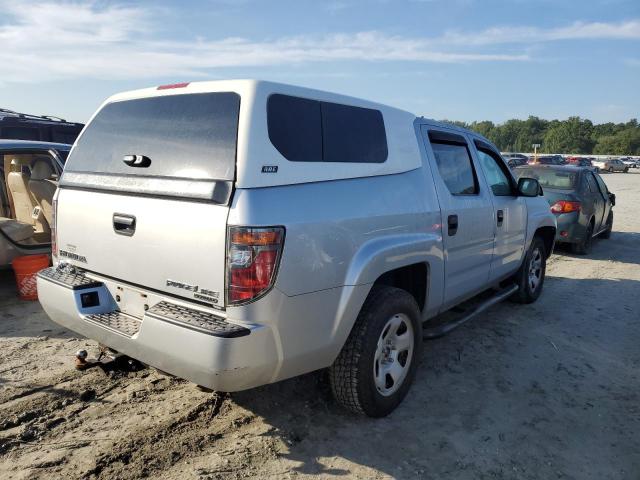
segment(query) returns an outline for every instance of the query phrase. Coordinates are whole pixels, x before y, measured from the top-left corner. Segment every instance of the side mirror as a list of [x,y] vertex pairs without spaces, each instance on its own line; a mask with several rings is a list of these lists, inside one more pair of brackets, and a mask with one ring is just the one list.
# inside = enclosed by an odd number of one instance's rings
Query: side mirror
[[537,179],[529,178],[523,178],[518,179],[518,195],[526,197],[534,197],[538,196],[542,194],[542,189]]
[[609,193],[609,198],[612,205],[613,206],[615,206],[616,202],[616,195],[612,193]]

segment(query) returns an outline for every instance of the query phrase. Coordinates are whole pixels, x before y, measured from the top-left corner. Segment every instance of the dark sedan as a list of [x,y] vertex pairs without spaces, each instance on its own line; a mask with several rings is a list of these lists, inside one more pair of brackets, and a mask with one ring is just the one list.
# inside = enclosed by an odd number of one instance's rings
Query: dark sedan
[[557,220],[556,243],[569,243],[574,252],[580,254],[587,254],[591,249],[593,237],[609,238],[613,223],[613,213],[612,208],[615,204],[615,195],[609,192],[606,185],[598,173],[593,172],[589,168],[565,165],[529,165],[516,168],[514,173],[518,178],[525,177],[537,179],[543,189],[545,197],[548,201],[552,212],[556,214]]

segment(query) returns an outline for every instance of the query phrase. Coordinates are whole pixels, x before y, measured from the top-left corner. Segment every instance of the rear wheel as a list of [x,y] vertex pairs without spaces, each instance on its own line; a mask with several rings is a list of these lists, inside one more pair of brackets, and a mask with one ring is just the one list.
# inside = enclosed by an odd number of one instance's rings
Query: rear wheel
[[592,220],[588,226],[583,239],[578,243],[572,245],[573,252],[580,255],[585,255],[590,253],[592,247],[593,239],[594,224]]
[[383,417],[392,412],[400,403],[406,395],[414,378],[422,346],[422,333],[419,309],[415,299],[407,292],[397,288],[385,286],[374,286],[368,297],[344,346],[338,357],[329,370],[329,377],[332,391],[335,398],[341,405],[356,413],[363,413],[372,417]]
[[628,173],[629,168],[627,166],[624,170],[624,173]]
[[605,239],[609,239],[611,235],[613,222],[613,213],[611,210],[608,216],[606,224],[606,228],[600,235],[601,238]]
[[533,237],[533,239],[521,266],[514,278],[520,289],[510,298],[517,302],[526,304],[535,302],[541,293],[544,282],[546,269],[546,254],[544,240],[539,236]]

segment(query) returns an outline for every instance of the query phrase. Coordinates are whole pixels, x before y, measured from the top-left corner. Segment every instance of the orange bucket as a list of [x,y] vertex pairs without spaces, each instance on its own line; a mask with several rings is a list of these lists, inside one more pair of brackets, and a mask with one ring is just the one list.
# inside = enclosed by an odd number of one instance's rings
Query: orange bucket
[[39,255],[32,255],[16,257],[12,262],[12,266],[15,274],[19,295],[22,300],[38,300],[36,274],[41,270],[49,266],[49,256],[44,253]]

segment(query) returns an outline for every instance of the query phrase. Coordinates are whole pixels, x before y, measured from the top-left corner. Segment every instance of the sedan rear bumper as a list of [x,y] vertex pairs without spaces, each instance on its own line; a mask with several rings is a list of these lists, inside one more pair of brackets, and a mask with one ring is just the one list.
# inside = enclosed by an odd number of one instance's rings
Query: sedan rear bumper
[[583,240],[587,230],[587,226],[580,223],[580,216],[578,212],[573,212],[571,213],[561,214],[556,216],[557,223],[556,238],[556,243],[578,243]]

